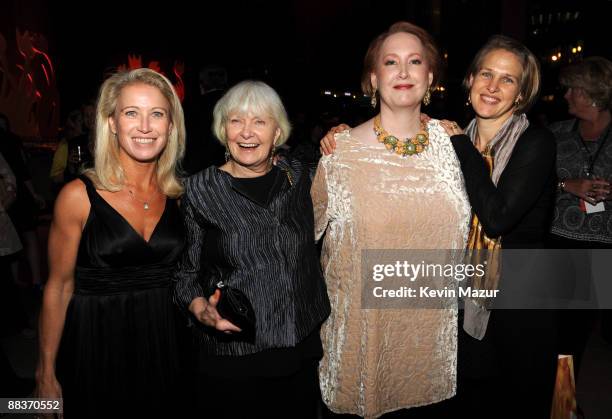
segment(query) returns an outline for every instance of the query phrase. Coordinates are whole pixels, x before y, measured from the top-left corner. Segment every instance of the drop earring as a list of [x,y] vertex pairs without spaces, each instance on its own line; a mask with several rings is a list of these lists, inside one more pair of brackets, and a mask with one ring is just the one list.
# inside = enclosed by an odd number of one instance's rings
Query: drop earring
[[422,101],[425,106],[429,105],[431,102],[431,92],[429,86],[424,96]]

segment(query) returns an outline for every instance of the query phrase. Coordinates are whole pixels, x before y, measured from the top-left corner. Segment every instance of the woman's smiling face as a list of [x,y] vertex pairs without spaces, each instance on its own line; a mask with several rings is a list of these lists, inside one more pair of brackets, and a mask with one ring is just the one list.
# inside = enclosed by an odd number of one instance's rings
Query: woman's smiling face
[[504,120],[511,116],[514,111],[516,103],[521,99],[519,95],[521,78],[523,70],[520,60],[514,53],[501,49],[497,49],[490,52],[485,56],[477,73],[470,77],[470,99],[474,110],[479,117],[485,119]]

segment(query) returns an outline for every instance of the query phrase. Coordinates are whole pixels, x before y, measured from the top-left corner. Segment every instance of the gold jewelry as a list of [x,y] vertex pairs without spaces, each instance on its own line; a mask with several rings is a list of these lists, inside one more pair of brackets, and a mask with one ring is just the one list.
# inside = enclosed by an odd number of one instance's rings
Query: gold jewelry
[[428,87],[426,92],[424,96],[422,101],[425,106],[429,105],[431,102],[431,92],[429,87]]
[[130,189],[128,189],[128,193],[129,193],[132,199],[143,204],[143,209],[145,210],[149,210],[150,208],[150,201],[144,201],[136,197],[135,193]]
[[288,181],[291,187],[292,185],[293,187],[294,183],[293,177],[291,173],[288,169],[282,169],[285,173],[287,177]]
[[563,180],[562,180],[558,182],[557,188],[560,193],[561,193],[565,192],[566,182]]
[[378,89],[374,88],[371,98],[371,101],[370,101],[372,108],[376,108],[377,102],[376,94]]
[[421,130],[412,138],[407,138],[404,140],[400,140],[396,137],[388,133],[381,125],[380,114],[378,114],[374,119],[374,131],[377,137],[378,142],[383,143],[387,149],[392,151],[404,157],[422,153],[426,150],[429,144],[429,136],[426,124],[421,121]]
[[270,153],[269,162],[270,166],[272,166],[274,162],[274,158],[276,153],[275,152],[275,147],[273,147]]

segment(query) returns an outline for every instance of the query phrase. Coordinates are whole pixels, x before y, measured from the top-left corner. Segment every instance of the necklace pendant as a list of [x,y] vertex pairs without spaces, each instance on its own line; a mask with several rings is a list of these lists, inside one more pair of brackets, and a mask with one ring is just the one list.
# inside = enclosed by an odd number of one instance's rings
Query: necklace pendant
[[149,204],[145,202],[143,206],[144,208],[144,210],[149,210]]

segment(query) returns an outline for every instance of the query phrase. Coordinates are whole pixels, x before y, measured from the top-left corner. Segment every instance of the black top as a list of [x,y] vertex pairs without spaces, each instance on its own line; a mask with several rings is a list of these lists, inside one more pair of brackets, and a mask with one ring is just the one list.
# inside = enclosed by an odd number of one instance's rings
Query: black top
[[166,199],[164,210],[148,242],[141,236],[118,211],[113,208],[95,189],[90,179],[85,176],[79,177],[86,185],[87,194],[91,204],[91,209],[83,230],[78,252],[76,266],[82,268],[98,268],[107,267],[118,268],[158,264],[169,266],[173,266],[181,252],[184,238],[184,233],[177,201],[170,198]]
[[[594,176],[609,180],[612,179],[612,124],[609,124],[596,141],[584,141],[580,133],[578,119],[573,119],[554,123],[549,128],[556,138],[557,144],[557,175],[560,180],[582,178],[586,178],[586,171],[590,171]],[[612,200],[602,201],[606,211],[593,213],[585,213],[580,207],[581,199],[567,191],[559,191],[557,197],[551,232],[555,235],[568,239],[589,243],[598,242],[612,244]]]
[[251,178],[233,178],[233,182],[238,185],[243,194],[247,195],[249,199],[263,207],[267,207],[272,197],[276,194],[283,181],[282,177],[284,174],[281,170],[274,166],[273,166],[272,170],[262,176]]
[[253,198],[253,191],[224,171],[212,166],[187,179],[182,205],[187,233],[187,246],[174,277],[176,281],[175,298],[178,305],[186,309],[195,297],[208,297],[213,292],[215,284],[221,280],[230,286],[240,289],[250,299],[256,314],[256,339],[254,344],[227,337],[193,321],[204,351],[211,355],[245,355],[273,348],[294,347],[317,329],[331,311],[314,241],[314,218],[310,193],[311,181],[308,169],[295,160],[290,162],[278,162],[278,171],[269,176],[273,179],[272,195],[267,206]]
[[518,140],[509,161],[496,186],[491,179],[486,163],[467,135],[457,135],[450,137],[461,165],[470,203],[481,223],[487,236],[494,238],[501,237],[503,248],[526,248],[541,247],[550,228],[556,188],[555,162],[556,158],[556,145],[554,137],[548,130],[529,127]]

